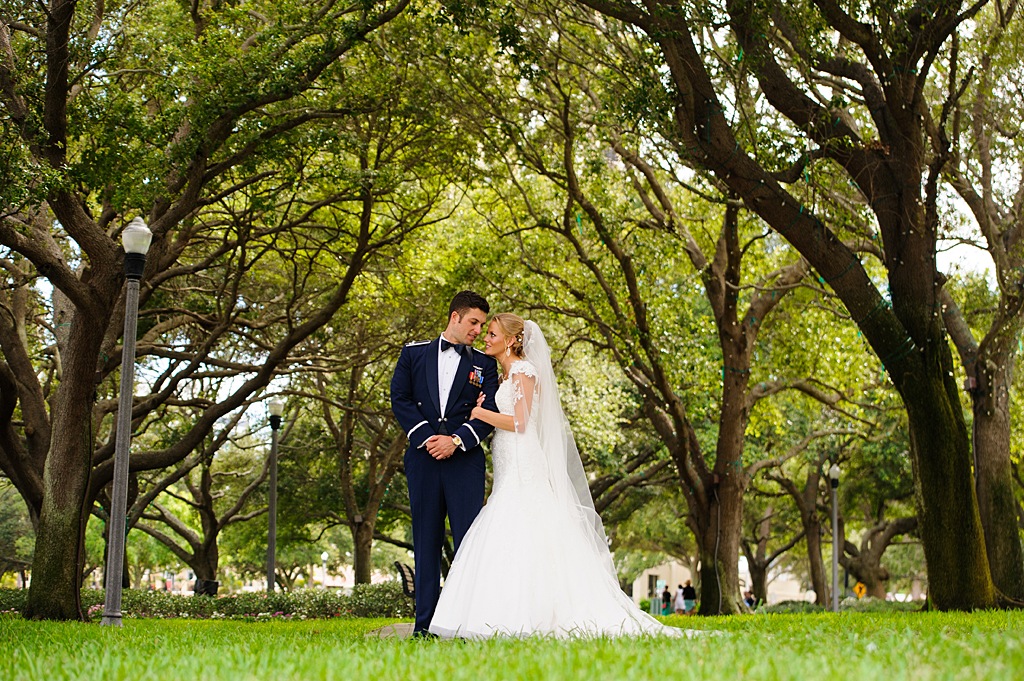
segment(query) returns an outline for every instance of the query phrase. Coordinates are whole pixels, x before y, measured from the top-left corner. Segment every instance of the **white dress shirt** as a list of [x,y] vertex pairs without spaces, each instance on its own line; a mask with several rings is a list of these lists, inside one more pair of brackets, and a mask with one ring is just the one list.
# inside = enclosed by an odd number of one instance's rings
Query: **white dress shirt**
[[[440,410],[442,418],[445,414],[446,407],[452,386],[461,361],[461,356],[455,349],[450,347],[446,351],[441,351],[439,342],[438,349],[438,379]],[[441,338],[445,338],[442,333]]]

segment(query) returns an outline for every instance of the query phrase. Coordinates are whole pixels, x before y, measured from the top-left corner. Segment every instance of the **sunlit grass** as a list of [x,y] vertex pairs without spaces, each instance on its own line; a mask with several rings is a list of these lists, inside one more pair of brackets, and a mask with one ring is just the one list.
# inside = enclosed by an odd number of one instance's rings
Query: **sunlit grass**
[[126,620],[121,630],[90,624],[28,622],[15,618],[0,618],[0,680],[173,679],[407,679],[426,680],[495,679],[818,679],[1024,679],[1024,613],[993,612],[972,614],[913,613],[816,615],[759,615],[724,618],[664,618],[668,624],[724,632],[720,635],[685,639],[633,639],[560,641],[540,639],[467,642],[379,639],[365,634],[396,620],[347,619],[254,623],[232,621]]

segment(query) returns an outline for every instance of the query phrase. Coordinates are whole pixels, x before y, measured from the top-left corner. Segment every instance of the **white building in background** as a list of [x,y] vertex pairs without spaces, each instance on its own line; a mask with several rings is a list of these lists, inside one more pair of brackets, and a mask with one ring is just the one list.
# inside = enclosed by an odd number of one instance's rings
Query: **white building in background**
[[[647,569],[633,583],[632,598],[638,605],[642,599],[650,598],[654,593],[659,595],[665,586],[674,594],[678,586],[690,580],[696,585],[697,581],[691,574],[690,569],[675,560]],[[813,591],[803,589],[799,580],[789,573],[780,573],[770,577],[767,589],[768,604],[791,600],[814,601],[815,595]],[[739,562],[740,593],[751,587],[751,580],[745,557],[741,556]]]

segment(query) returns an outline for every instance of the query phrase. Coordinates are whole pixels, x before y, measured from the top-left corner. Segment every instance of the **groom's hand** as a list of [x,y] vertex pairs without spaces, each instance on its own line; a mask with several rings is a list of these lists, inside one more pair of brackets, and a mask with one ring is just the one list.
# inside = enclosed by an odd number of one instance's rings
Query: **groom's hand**
[[428,439],[426,443],[426,448],[429,454],[437,460],[441,460],[449,458],[454,452],[456,447],[450,436],[442,435],[435,435]]

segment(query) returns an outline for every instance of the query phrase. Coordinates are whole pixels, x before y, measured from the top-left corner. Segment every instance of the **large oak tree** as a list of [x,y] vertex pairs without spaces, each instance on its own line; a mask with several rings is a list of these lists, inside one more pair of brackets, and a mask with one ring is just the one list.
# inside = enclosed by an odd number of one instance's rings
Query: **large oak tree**
[[[610,0],[578,0],[581,4],[636,28],[660,55],[671,98],[677,144],[699,165],[711,172],[799,251],[841,299],[885,367],[907,408],[921,532],[927,558],[931,600],[940,609],[989,608],[997,602],[971,472],[971,449],[941,310],[942,277],[936,272],[935,257],[938,222],[937,189],[947,157],[929,143],[924,119],[939,102],[929,101],[927,84],[932,68],[953,33],[985,4],[942,1],[849,3],[825,0],[778,4],[731,0],[713,4],[647,0],[639,3]],[[887,292],[869,276],[860,257],[841,239],[840,225],[831,223],[795,194],[791,185],[802,173],[841,169],[874,217],[887,277]],[[756,83],[764,99],[758,115],[792,131],[799,144],[785,164],[748,146],[737,128],[731,89],[716,78],[722,65],[712,50],[725,27],[736,43],[734,67]]]
[[[294,197],[305,165],[289,149],[308,150],[310,140],[295,140],[330,119],[361,114],[377,105],[372,87],[353,90],[320,87],[321,82],[347,82],[346,56],[378,29],[404,12],[409,0],[353,4],[268,2],[241,8],[220,3],[79,3],[74,0],[53,0],[45,7],[29,2],[6,5],[0,23],[0,107],[8,182],[0,191],[0,233],[6,278],[0,332],[4,361],[0,367],[0,465],[29,504],[38,527],[28,617],[80,619],[81,538],[90,506],[112,474],[112,437],[94,449],[92,430],[108,428],[113,406],[96,403],[95,386],[115,370],[122,302],[122,254],[117,238],[122,223],[141,212],[154,232],[143,292],[143,307],[161,306],[160,287],[186,289],[182,280],[221,266],[233,274],[212,277],[218,296],[194,309],[176,297],[155,323],[167,332],[148,351],[167,360],[149,395],[135,404],[132,417],[137,428],[159,404],[183,398],[177,390],[196,373],[224,368],[239,373],[233,392],[204,409],[176,443],[133,456],[132,468],[151,469],[173,464],[202,442],[215,423],[265,387],[293,350],[344,306],[356,276],[375,252],[392,245],[422,218],[422,211],[383,215],[374,212],[379,196],[395,183],[367,181],[357,163],[344,190]],[[280,277],[273,298],[247,301],[242,292],[254,261],[275,260]],[[250,339],[246,358],[204,360],[228,335]],[[324,285],[310,276],[330,259],[333,279]],[[283,150],[290,163],[266,164],[267,149]],[[314,153],[331,153],[331,134],[318,138]],[[37,328],[49,305],[49,338]],[[43,280],[54,293],[50,304],[35,282]],[[177,344],[186,344],[191,357],[174,354]],[[274,199],[290,195],[295,199],[283,205]],[[42,358],[32,347],[47,347]]]

